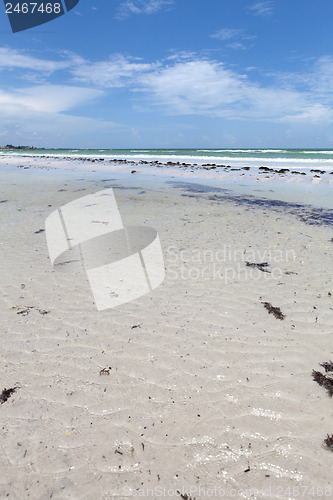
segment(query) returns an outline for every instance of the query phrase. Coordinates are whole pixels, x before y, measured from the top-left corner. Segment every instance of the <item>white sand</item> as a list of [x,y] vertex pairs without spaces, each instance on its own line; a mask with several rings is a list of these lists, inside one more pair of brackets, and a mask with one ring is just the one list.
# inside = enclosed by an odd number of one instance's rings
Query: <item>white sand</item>
[[[333,434],[333,401],[311,377],[312,369],[324,371],[318,364],[333,358],[332,226],[306,224],[290,212],[207,198],[213,194],[191,193],[164,183],[133,176],[126,180],[109,173],[116,181],[102,183],[98,174],[2,168],[0,201],[1,225],[0,249],[1,289],[1,389],[20,387],[0,408],[0,498],[67,499],[109,499],[115,497],[181,498],[177,491],[192,498],[333,498],[333,454],[321,445],[327,434]],[[82,276],[55,272],[49,262],[44,232],[36,235],[53,209],[79,197],[116,184],[122,187],[135,183],[142,189],[113,189],[125,224],[146,225],[158,230],[163,247],[167,274],[164,284],[146,296],[114,309],[97,313],[88,284]],[[272,274],[245,266],[245,259],[252,262],[269,261]],[[281,309],[286,319],[278,320],[263,307],[265,301]],[[100,375],[100,369],[112,367],[109,375]],[[29,306],[29,314],[18,314]]]

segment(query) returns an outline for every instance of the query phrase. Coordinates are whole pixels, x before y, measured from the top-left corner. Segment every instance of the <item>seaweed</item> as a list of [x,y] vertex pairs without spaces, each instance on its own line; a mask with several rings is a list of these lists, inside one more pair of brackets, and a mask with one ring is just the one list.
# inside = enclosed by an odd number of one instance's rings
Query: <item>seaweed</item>
[[318,384],[326,389],[329,396],[332,397],[333,395],[333,379],[329,377],[328,377],[320,372],[313,369],[312,374],[313,380],[317,382]]
[[23,306],[17,305],[19,306],[13,306],[12,309],[17,309],[17,314],[20,315],[25,316],[29,314],[30,312],[30,310],[34,309],[34,306]]
[[2,404],[6,402],[16,390],[16,389],[20,388],[17,386],[16,387],[8,389],[4,388],[1,394],[0,395],[0,403]]
[[320,363],[320,367],[321,365],[325,370],[326,373],[330,371],[333,372],[333,362],[331,361],[327,362]]
[[332,435],[328,435],[327,433],[327,437],[324,441],[325,446],[331,450],[333,453],[333,433]]
[[50,313],[50,311],[38,309],[38,312],[42,315],[46,315]]
[[246,266],[251,267],[255,267],[259,269],[260,271],[268,273],[270,273],[272,272],[267,269],[266,269],[269,265],[270,264],[266,262],[258,263],[251,263],[247,261],[246,262]]
[[315,169],[311,169],[310,172],[313,173],[325,174],[326,172],[327,171]]
[[[211,193],[213,194],[207,197],[208,200],[220,203],[229,202],[234,202],[241,206],[269,208],[277,212],[286,211],[292,215],[297,217],[306,224],[313,225],[322,225],[333,226],[333,210],[329,209],[317,208],[307,204],[294,203],[280,200],[263,198],[250,195],[236,195],[227,189],[200,184],[187,182],[167,181],[167,183],[173,184],[175,188],[179,188],[187,191],[181,196],[190,197],[195,197],[192,193],[196,193],[198,196]],[[333,242],[333,238],[331,238],[330,242]],[[275,172],[281,173],[280,170]]]
[[276,319],[284,320],[285,319],[285,315],[284,315],[279,307],[275,307],[273,306],[268,302],[262,302],[262,303],[269,313],[274,315]]
[[110,375],[110,370],[113,368],[109,367],[108,370],[105,366],[104,368],[100,370],[99,374],[102,375]]
[[291,169],[286,168],[282,168],[279,170],[274,170],[274,172],[281,174],[283,174],[291,171],[289,170]]
[[186,493],[184,492],[185,493],[181,493],[178,489],[177,492],[183,500],[195,500],[195,497],[193,497],[193,498]]
[[76,262],[80,262],[80,260],[78,259],[74,259],[76,260],[70,260],[62,262],[56,263],[55,266],[62,266],[68,264],[74,263]]
[[[13,306],[12,309],[17,309],[17,313],[18,315],[27,316],[30,312],[31,310],[35,309],[35,306],[23,306],[17,305],[19,306]],[[37,311],[42,315],[46,315],[50,313],[50,311],[36,308]],[[20,286],[23,288],[25,288],[25,285],[22,287],[22,285]]]

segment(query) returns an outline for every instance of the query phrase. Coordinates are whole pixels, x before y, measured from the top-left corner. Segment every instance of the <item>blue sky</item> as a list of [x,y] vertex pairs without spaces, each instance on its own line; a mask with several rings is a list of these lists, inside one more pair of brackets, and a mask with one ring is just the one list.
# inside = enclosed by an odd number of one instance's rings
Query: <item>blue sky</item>
[[310,147],[333,147],[333,2],[329,0],[156,0],[81,0],[76,8],[62,17],[36,28],[13,34],[3,5],[0,6],[0,144],[26,144],[44,147],[123,148]]

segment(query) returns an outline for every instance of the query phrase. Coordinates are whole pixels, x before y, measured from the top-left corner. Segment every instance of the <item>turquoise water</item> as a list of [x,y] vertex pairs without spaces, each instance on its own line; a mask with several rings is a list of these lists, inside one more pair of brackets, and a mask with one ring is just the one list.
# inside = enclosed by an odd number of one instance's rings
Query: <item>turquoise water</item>
[[4,150],[0,152],[3,154],[24,154],[67,155],[74,156],[75,155],[90,156],[99,156],[102,154],[113,157],[124,156],[124,157],[141,155],[147,157],[166,156],[164,157],[175,156],[201,157],[228,158],[232,159],[239,158],[247,158],[296,159],[316,159],[333,160],[333,149],[33,149],[29,150]]
[[205,149],[200,149],[53,149],[13,150],[0,151],[0,155],[38,155],[82,157],[97,157],[109,160],[113,159],[152,160],[194,163],[201,164],[207,162],[219,164],[225,164],[241,166],[269,166],[284,167],[319,168],[326,170],[333,170],[333,149]]

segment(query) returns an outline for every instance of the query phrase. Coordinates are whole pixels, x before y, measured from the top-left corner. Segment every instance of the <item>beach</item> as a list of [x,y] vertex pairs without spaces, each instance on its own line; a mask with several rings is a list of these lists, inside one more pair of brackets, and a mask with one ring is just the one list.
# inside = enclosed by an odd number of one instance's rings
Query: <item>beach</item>
[[[288,164],[289,172],[277,172],[283,167],[270,162],[249,166],[237,159],[237,165],[218,167],[216,159],[203,162],[142,156],[114,162],[102,156],[90,160],[62,155],[1,155],[0,162],[1,187],[0,204],[2,227],[0,242],[1,286],[1,390],[15,389],[0,405],[0,497],[41,499],[138,497],[151,498],[300,498],[332,497],[333,454],[323,441],[333,433],[333,405],[327,391],[313,380],[312,370],[326,372],[320,364],[332,360],[333,288],[332,274],[333,238],[332,170],[327,166],[312,169]],[[50,263],[44,222],[53,211],[81,197],[112,188],[124,225],[153,227],[158,233],[164,258],[165,278],[162,284],[141,297],[117,307],[97,311],[85,273],[58,272]]]

